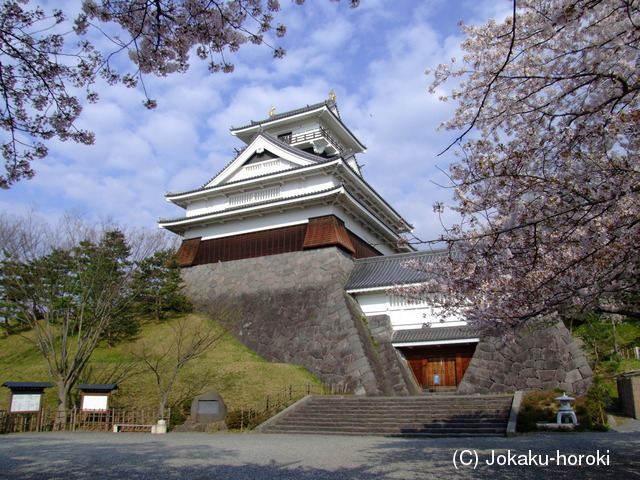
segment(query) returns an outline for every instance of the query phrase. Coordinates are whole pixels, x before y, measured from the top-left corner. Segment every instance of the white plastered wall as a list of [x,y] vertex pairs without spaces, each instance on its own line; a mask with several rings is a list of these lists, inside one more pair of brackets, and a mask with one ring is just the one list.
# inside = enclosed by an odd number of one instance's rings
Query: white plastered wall
[[426,324],[433,328],[449,326],[462,326],[467,325],[465,321],[457,317],[452,317],[440,318],[437,311],[430,307],[426,302],[418,304],[412,304],[405,299],[391,294],[383,290],[369,290],[371,291],[350,292],[358,302],[366,316],[371,316],[384,314],[389,316],[392,326],[394,330],[413,329],[421,328]]

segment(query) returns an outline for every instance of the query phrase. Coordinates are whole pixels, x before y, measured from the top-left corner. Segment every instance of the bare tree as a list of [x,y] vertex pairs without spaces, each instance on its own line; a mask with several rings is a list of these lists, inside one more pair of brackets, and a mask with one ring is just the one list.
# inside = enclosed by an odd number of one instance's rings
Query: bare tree
[[166,335],[152,340],[145,338],[140,339],[129,351],[132,356],[141,362],[146,369],[153,374],[159,401],[158,406],[158,418],[163,417],[176,381],[187,365],[207,351],[220,341],[239,320],[239,310],[222,306],[212,311],[209,317],[190,315],[180,317],[166,324]]
[[[91,373],[86,370],[97,343],[107,334],[120,327],[130,316],[131,305],[136,301],[139,288],[134,281],[137,264],[134,260],[153,254],[156,248],[166,248],[173,241],[163,232],[134,229],[119,230],[109,219],[99,224],[85,221],[79,214],[67,213],[57,224],[50,224],[35,210],[24,216],[0,213],[0,319],[4,324],[6,334],[19,333],[34,344],[44,357],[51,380],[57,385],[61,425],[67,408],[69,392],[78,381]],[[128,236],[123,232],[130,232],[136,249],[129,248]]]
[[16,321],[28,328],[22,335],[37,346],[43,356],[50,376],[58,390],[58,415],[57,426],[63,428],[66,422],[67,403],[70,391],[83,373],[104,330],[115,317],[126,308],[130,299],[128,286],[131,278],[132,264],[126,260],[129,254],[123,234],[118,231],[105,232],[101,241],[95,244],[86,240],[71,250],[55,250],[40,258],[24,262],[9,260],[2,261],[2,289]]

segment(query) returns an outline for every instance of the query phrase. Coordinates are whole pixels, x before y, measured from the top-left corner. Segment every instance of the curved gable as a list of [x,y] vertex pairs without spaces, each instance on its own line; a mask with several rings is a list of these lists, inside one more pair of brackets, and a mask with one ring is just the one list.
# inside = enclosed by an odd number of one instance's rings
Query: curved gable
[[261,133],[255,137],[253,141],[221,172],[208,183],[205,188],[275,172],[287,170],[298,167],[310,165],[318,161],[313,156],[299,150],[290,148],[280,141],[265,133]]

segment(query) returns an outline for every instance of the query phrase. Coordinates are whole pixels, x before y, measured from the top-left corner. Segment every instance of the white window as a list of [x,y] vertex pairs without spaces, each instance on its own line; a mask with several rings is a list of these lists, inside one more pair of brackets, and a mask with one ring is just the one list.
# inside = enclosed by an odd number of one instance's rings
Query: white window
[[232,196],[229,197],[229,206],[236,206],[244,204],[254,203],[264,201],[271,199],[276,198],[280,196],[280,187],[274,187],[272,188],[254,191]]

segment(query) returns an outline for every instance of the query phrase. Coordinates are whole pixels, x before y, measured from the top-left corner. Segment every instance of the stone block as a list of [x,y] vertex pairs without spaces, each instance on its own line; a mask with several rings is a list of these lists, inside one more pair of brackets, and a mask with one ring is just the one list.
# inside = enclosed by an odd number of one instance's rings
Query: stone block
[[519,372],[525,367],[520,363],[512,363],[511,366],[510,370],[512,373],[519,374]]
[[578,381],[582,380],[582,376],[580,372],[577,370],[570,370],[565,377],[564,381],[571,384]]
[[545,361],[541,360],[536,360],[533,367],[538,371],[543,370],[546,368],[547,368],[546,363]]
[[543,335],[545,336],[540,336],[534,339],[533,346],[534,348],[538,348],[542,349],[548,347],[550,344],[552,340],[551,339],[548,335]]
[[551,370],[555,370],[560,368],[565,362],[560,359],[556,358],[550,358],[545,361],[545,368]]
[[541,382],[545,383],[554,382],[556,377],[556,372],[553,370],[539,370],[538,373],[538,378],[539,378]]
[[477,347],[475,351],[492,353],[497,349],[491,345],[485,342],[480,342]]
[[536,377],[536,373],[534,368],[523,368],[519,373],[519,378],[522,379],[530,378],[534,378]]
[[564,369],[560,368],[559,367],[556,371],[555,381],[560,382],[564,381],[564,380],[566,376],[566,372]]
[[580,396],[585,395],[591,385],[592,381],[593,373],[590,376],[583,379],[574,383],[572,387],[574,395]]
[[559,351],[556,349],[548,348],[544,348],[540,350],[541,354],[541,359],[545,361],[548,361],[552,359],[557,358],[559,355]]
[[541,389],[542,387],[542,383],[538,378],[534,378],[528,377],[530,378],[526,378],[525,383],[528,389]]
[[514,386],[516,383],[519,377],[517,373],[512,372],[507,374],[504,380],[505,385]]
[[527,350],[523,350],[523,351],[514,357],[513,360],[514,363],[522,364],[528,360],[529,360],[529,351]]
[[475,377],[486,379],[490,379],[492,374],[492,371],[484,368],[477,368],[475,371]]
[[363,356],[359,356],[355,361],[348,365],[348,367],[349,371],[353,371],[368,366],[368,362],[367,358]]
[[589,365],[588,364],[586,365],[579,367],[579,371],[584,379],[593,377],[593,371]]
[[558,388],[562,390],[567,393],[573,393],[573,385],[567,382],[560,382],[558,386]]
[[525,390],[526,388],[526,379],[524,378],[519,378],[516,382],[515,384],[516,390]]
[[493,359],[495,354],[494,352],[480,351],[476,351],[474,355],[474,357],[482,360],[486,360],[489,361]]
[[579,369],[584,366],[589,364],[583,354],[581,356],[574,358],[572,362],[571,363],[573,368],[575,369]]
[[195,397],[191,405],[191,419],[196,422],[205,424],[223,421],[227,412],[226,406],[221,396],[216,392],[209,392]]
[[578,344],[573,343],[573,345],[576,347],[570,351],[570,354],[573,359],[576,359],[582,356],[583,356],[583,352],[581,350],[577,345]]
[[508,387],[502,384],[496,383],[494,383],[489,389],[489,393],[497,393],[495,394],[501,393],[505,393],[509,391]]

